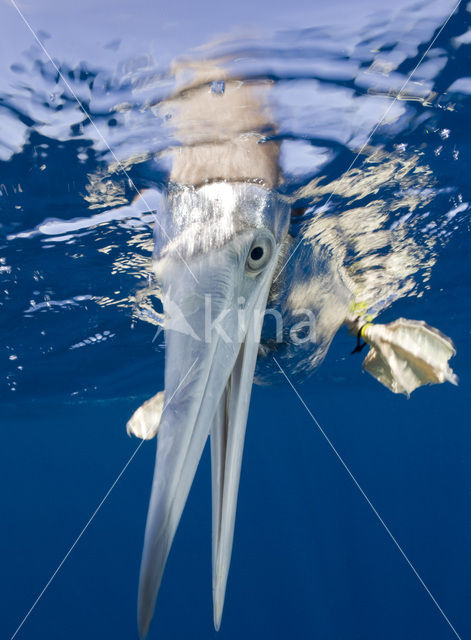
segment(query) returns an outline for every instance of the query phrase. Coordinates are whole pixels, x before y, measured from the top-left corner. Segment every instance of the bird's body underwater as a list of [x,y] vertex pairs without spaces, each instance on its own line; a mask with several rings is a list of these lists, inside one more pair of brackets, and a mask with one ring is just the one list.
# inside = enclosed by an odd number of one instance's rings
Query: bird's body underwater
[[[212,545],[214,624],[219,629],[231,555],[240,471],[251,390],[267,303],[283,285],[283,269],[294,247],[289,235],[291,207],[277,191],[280,182],[279,143],[273,138],[277,130],[267,106],[268,83],[228,79],[218,70],[204,67],[171,98],[165,108],[171,113],[174,130],[182,145],[174,148],[166,208],[155,224],[155,246],[154,267],[161,289],[166,319],[165,389],[138,409],[128,423],[128,431],[146,439],[158,433],[158,449],[145,536],[139,588],[138,621],[141,637],[147,634],[168,554],[208,435],[211,441],[212,497]],[[427,382],[457,381],[447,363],[454,352],[451,341],[423,323],[400,320],[400,326],[373,325],[358,310],[359,306],[338,264],[332,264],[328,276],[335,285],[322,300],[322,314],[339,299],[334,316],[315,315],[318,332],[326,324],[325,349],[340,325],[345,321],[352,332],[370,343],[369,371],[394,391],[406,393]]]

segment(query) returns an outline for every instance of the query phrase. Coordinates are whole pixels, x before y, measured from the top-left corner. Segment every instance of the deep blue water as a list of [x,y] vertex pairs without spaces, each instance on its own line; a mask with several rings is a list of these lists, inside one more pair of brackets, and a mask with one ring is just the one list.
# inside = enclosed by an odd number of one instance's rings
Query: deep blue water
[[[159,212],[159,195],[169,176],[163,151],[170,143],[164,124],[150,107],[172,92],[172,59],[204,55],[198,47],[209,42],[211,55],[222,54],[238,75],[271,79],[283,153],[284,193],[308,208],[302,225],[314,220],[360,148],[368,141],[349,187],[330,198],[327,219],[381,203],[377,232],[399,225],[401,242],[371,252],[372,256],[401,255],[401,247],[413,247],[376,295],[382,323],[401,317],[425,320],[452,338],[458,351],[451,364],[461,380],[457,388],[447,384],[416,390],[409,400],[391,393],[361,370],[362,356],[349,356],[355,341],[341,329],[321,366],[313,372],[303,363],[292,373],[298,390],[462,639],[471,637],[471,444],[469,411],[471,372],[469,201],[471,90],[471,13],[463,2],[446,24],[454,2],[401,3],[392,11],[372,2],[295,3],[173,4],[148,7],[144,2],[84,3],[76,7],[41,0],[35,6],[19,5],[121,162],[131,158],[128,172]],[[10,639],[140,443],[126,435],[125,422],[138,405],[163,386],[164,347],[152,318],[160,309],[156,297],[148,294],[152,217],[132,205],[134,189],[112,166],[112,157],[12,5],[0,8],[0,296],[2,336],[0,381],[2,494],[0,636]],[[205,450],[167,565],[149,638],[304,638],[364,640],[445,639],[456,637],[290,387],[271,372],[270,385],[254,386],[244,456],[233,554],[221,632],[212,628],[210,454]],[[150,441],[139,450],[21,628],[17,638],[135,638],[138,571],[156,444]],[[400,99],[393,100],[425,52],[424,58]],[[300,194],[318,177],[327,190]],[[358,248],[345,258],[350,267],[362,256]],[[366,193],[354,191],[366,176]],[[386,120],[374,129],[391,104]]]

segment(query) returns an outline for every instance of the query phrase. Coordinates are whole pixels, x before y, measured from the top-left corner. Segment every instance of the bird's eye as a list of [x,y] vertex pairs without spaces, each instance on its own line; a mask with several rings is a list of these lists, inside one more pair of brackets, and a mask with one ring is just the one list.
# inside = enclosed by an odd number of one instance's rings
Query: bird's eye
[[261,246],[255,246],[251,251],[250,256],[251,260],[255,262],[260,260],[263,256],[264,254],[264,248]]
[[273,252],[273,240],[268,235],[257,238],[253,243],[248,254],[247,265],[247,270],[253,273],[259,273],[269,262]]

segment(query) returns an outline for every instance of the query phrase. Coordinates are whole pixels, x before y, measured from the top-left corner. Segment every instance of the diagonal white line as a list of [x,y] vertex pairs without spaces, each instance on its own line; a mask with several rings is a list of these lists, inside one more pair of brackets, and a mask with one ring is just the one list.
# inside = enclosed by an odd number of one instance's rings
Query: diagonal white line
[[444,619],[451,629],[458,640],[462,640],[458,633],[445,613],[406,554],[405,552],[380,515],[350,469],[309,408],[306,404],[301,396],[276,358],[274,358],[275,363],[307,412],[334,453],[375,515],[397,548],[429,596]]
[[[102,507],[113,490],[146,440],[141,441],[116,478],[81,531],[53,573],[45,585],[13,634],[9,640],[13,640],[21,629],[62,567]],[[176,394],[183,384],[187,377],[194,367],[198,359],[197,357],[181,381],[165,406],[168,407]]]
[[[122,163],[115,154],[78,96],[55,62],[30,24],[14,0],[9,0],[21,18],[28,29],[31,33],[54,68],[88,120],[104,144],[107,148],[119,167],[120,171],[125,175],[130,185],[140,197],[147,208],[148,212],[152,214],[155,221],[168,240],[170,240],[169,236],[163,228],[155,214],[138,189]],[[189,271],[196,282],[199,281],[181,254],[176,250],[177,254]]]
[[[414,68],[401,87],[399,91],[369,135],[366,141],[362,146],[348,167],[344,172],[345,175],[350,171],[363,151],[366,147],[377,130],[381,125],[396,102],[401,96],[401,94],[416,72],[430,50],[440,35],[459,6],[461,0],[458,1],[445,21],[427,48]],[[302,243],[304,238],[301,238],[284,263],[274,280],[275,283]],[[336,195],[338,186],[336,187],[329,196],[323,207],[326,207],[334,195]],[[366,161],[364,160],[362,164]]]

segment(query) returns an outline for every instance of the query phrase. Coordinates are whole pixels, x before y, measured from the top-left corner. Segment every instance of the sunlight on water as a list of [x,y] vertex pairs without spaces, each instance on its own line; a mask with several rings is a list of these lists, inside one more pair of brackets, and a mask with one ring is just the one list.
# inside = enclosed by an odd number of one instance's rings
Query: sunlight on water
[[[189,94],[211,91],[212,97],[231,90],[232,83],[262,87],[271,130],[262,131],[265,143],[279,145],[282,176],[281,193],[296,213],[291,232],[298,254],[283,274],[284,292],[273,292],[273,304],[283,307],[285,315],[306,306],[317,311],[328,303],[319,297],[322,268],[331,260],[356,302],[375,315],[403,296],[422,296],[444,245],[468,224],[467,176],[460,171],[461,140],[452,133],[469,96],[462,79],[454,77],[453,60],[464,57],[469,46],[465,21],[453,17],[447,30],[430,45],[451,3],[404,5],[395,15],[385,10],[359,13],[351,25],[325,15],[315,27],[296,30],[290,26],[214,37],[194,50],[182,50],[168,65],[146,52],[123,58],[117,43],[103,65],[94,57],[74,65],[63,59],[54,59],[67,85],[37,43],[17,53],[4,77],[0,110],[0,153],[3,163],[1,188],[4,300],[21,323],[21,332],[12,331],[7,350],[22,354],[22,371],[10,370],[7,388],[20,389],[27,369],[32,379],[46,354],[84,344],[83,323],[98,333],[120,334],[120,340],[131,340],[130,322],[163,324],[162,308],[152,266],[152,228],[161,215],[170,167],[177,151],[214,147],[229,136],[243,140],[259,134],[263,122],[248,118],[228,122],[218,131],[203,111],[196,117]],[[320,363],[332,336],[327,329],[316,354],[287,353],[292,366],[303,373]],[[57,345],[52,337],[45,351],[40,345],[49,329],[46,315],[62,313],[69,330]],[[347,299],[335,285],[329,300],[343,300],[336,313],[340,319]],[[64,277],[59,282],[49,266],[57,262]],[[107,326],[103,309],[113,309],[112,328]],[[318,318],[319,325],[339,326],[333,318]],[[186,158],[186,170],[198,164]],[[25,305],[23,289],[31,290]]]

